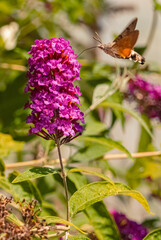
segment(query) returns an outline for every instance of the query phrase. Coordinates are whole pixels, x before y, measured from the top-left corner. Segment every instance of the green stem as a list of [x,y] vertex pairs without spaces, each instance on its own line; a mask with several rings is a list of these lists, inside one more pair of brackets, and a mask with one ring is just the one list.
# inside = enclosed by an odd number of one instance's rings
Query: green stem
[[66,203],[67,207],[67,221],[70,221],[69,210],[69,197],[67,183],[66,176],[64,168],[61,154],[60,147],[60,143],[59,139],[56,139],[57,146],[59,159],[60,160],[61,172],[62,177],[64,185],[65,193],[67,204]]

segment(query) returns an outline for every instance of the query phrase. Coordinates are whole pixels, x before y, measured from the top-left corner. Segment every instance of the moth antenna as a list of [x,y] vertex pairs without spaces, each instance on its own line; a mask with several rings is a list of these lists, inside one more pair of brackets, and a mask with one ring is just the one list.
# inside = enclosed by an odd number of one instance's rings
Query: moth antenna
[[102,41],[98,33],[96,32],[95,31],[96,37],[95,36],[93,37],[94,39],[95,40],[99,42],[101,45],[102,43]]
[[77,55],[77,59],[78,58],[81,56],[79,55],[83,55],[81,54],[88,50],[99,47],[97,46],[92,46],[94,47],[90,47],[85,49]]

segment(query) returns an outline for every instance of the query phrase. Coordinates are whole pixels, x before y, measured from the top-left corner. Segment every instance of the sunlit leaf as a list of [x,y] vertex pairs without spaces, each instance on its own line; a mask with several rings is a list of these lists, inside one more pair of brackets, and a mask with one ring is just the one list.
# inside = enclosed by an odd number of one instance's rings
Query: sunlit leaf
[[[106,208],[106,207],[103,202],[98,202],[87,208],[84,211],[87,216],[89,220],[91,225],[94,227],[94,231],[99,239],[102,240],[106,239],[106,238],[110,240],[119,240],[119,234],[116,226],[114,221],[111,217]],[[68,172],[68,176],[70,179],[75,185],[77,189],[86,184],[87,184],[87,180],[84,175],[81,174],[76,172]]]
[[149,206],[146,200],[143,196],[142,194],[137,191],[133,190],[129,187],[123,184],[119,183],[115,183],[115,185],[105,181],[101,181],[103,182],[94,182],[86,185],[82,187],[74,193],[71,197],[69,202],[70,204],[70,212],[71,216],[75,215],[77,212],[82,211],[93,204],[102,200],[106,197],[108,196],[117,195],[126,195],[130,196],[134,198],[140,203],[142,204],[146,211],[150,212]]
[[[141,127],[141,131],[138,147],[138,152],[144,152],[148,150],[149,149],[147,149],[149,145],[152,141],[152,138],[151,137],[143,127]],[[141,117],[145,122],[152,133],[152,127],[150,119],[145,115],[141,115]]]
[[108,139],[104,138],[89,137],[85,136],[80,136],[79,139],[81,141],[85,141],[95,143],[97,143],[107,147],[110,148],[114,149],[115,148],[119,150],[124,152],[125,153],[130,157],[128,158],[132,158],[131,154],[129,152],[122,144],[117,141],[115,141],[109,138]]
[[12,135],[1,133],[0,134],[0,154],[1,158],[5,157],[12,151],[21,151],[23,149],[24,143],[25,142],[21,142],[13,140],[14,139],[10,136]]
[[16,216],[17,215],[11,214],[10,213],[7,217],[7,220],[12,222],[19,226],[23,226],[25,224],[19,220]]
[[11,3],[7,1],[7,3],[5,0],[1,0],[0,3],[0,12],[3,13],[7,14],[8,15],[12,14],[13,8],[12,4]]
[[78,172],[83,172],[89,174],[94,175],[103,179],[113,184],[115,183],[108,177],[98,172],[93,171],[87,168],[81,168],[83,169],[79,168],[81,169],[76,168],[72,168],[74,169],[69,170],[69,173]]
[[43,220],[44,218],[48,224],[52,224],[52,223],[56,224],[57,223],[61,223],[65,225],[68,225],[73,227],[83,234],[87,234],[85,232],[80,229],[72,223],[68,221],[63,219],[56,216],[43,216]]
[[68,178],[72,181],[76,188],[77,189],[78,189],[84,185],[86,185],[88,182],[86,177],[79,172],[72,172],[74,173],[68,172]]
[[29,169],[19,175],[14,179],[12,183],[17,183],[22,182],[27,180],[31,180],[45,176],[57,173],[53,168],[43,167],[35,167],[30,169]]
[[13,185],[12,181],[18,176],[19,172],[15,171],[11,173],[10,173],[8,178],[10,183],[11,192],[15,199],[15,201],[22,201],[24,198],[26,201],[30,201],[34,199],[38,200],[39,203],[43,202],[42,201],[41,195],[38,189],[34,183],[28,180],[29,181],[24,181],[20,183],[14,183]]
[[149,233],[143,240],[161,240],[161,228],[159,228]]
[[69,236],[69,240],[90,240],[88,237],[81,235],[74,236],[70,235]]
[[114,221],[111,217],[105,206],[103,202],[99,202],[97,203],[96,203],[92,206],[87,208],[85,211],[89,219],[90,223],[94,228],[94,232],[95,232],[98,239],[101,240],[107,239],[110,240],[120,240],[120,238],[118,230]]
[[0,175],[3,176],[4,176],[5,169],[5,165],[3,160],[0,158]]
[[103,131],[107,128],[105,124],[106,123],[103,123],[99,121],[94,120],[90,118],[89,121],[87,118],[86,123],[86,129],[83,133],[83,135],[88,135],[93,136],[91,135],[96,135]]
[[54,209],[55,205],[54,207],[53,203],[51,203],[43,201],[42,203],[41,210],[43,211],[41,211],[39,216],[43,217],[44,216],[48,216],[46,215],[52,216],[57,215],[57,212],[55,208]]
[[142,172],[140,173],[140,177],[144,178],[145,177],[150,177],[154,179],[157,178],[161,177],[161,160],[160,163],[158,162],[153,161],[152,159],[146,160],[145,161],[142,159],[144,162],[142,166]]
[[92,159],[96,159],[102,157],[109,151],[113,148],[112,147],[105,145],[107,146],[98,143],[90,142],[91,143],[87,146],[83,148],[79,149],[79,151],[78,151],[70,158],[75,161],[80,161],[84,162],[94,160]]
[[1,188],[10,193],[11,189],[10,183],[9,182],[7,178],[0,176],[0,188]]
[[105,101],[101,103],[100,106],[113,108],[127,113],[137,120],[141,125],[147,132],[152,138],[153,136],[149,128],[146,123],[140,116],[138,116],[140,115],[130,109],[128,109],[122,106],[121,104],[109,102],[107,101]]
[[135,183],[138,179],[149,177],[153,179],[155,179],[161,177],[161,160],[160,160],[156,158],[140,158],[142,159],[137,159],[134,163],[132,167],[127,171],[126,176],[129,182],[131,182],[133,186],[133,182]]
[[154,0],[154,6],[155,10],[157,10],[161,11],[161,4],[157,1],[159,0]]

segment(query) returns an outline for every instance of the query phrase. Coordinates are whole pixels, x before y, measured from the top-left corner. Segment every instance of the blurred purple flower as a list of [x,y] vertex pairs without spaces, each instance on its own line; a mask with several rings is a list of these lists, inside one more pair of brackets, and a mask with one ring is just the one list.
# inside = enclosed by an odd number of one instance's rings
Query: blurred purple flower
[[126,98],[131,101],[135,101],[137,104],[137,108],[140,112],[141,113],[146,115],[150,118],[157,118],[160,122],[161,120],[161,86],[152,84],[144,80],[139,76],[137,75],[135,79],[136,80],[130,79],[128,85],[128,90],[126,94],[125,92],[125,98]]
[[31,56],[28,61],[29,66],[29,70],[27,74],[29,80],[25,88],[25,92],[30,92],[30,102],[26,103],[25,107],[33,110],[27,119],[27,123],[32,123],[34,126],[29,129],[29,134],[33,133],[45,138],[46,139],[60,138],[65,136],[66,142],[78,135],[83,131],[83,127],[80,123],[84,123],[83,113],[79,109],[78,105],[80,105],[79,96],[81,95],[79,87],[73,85],[74,80],[80,80],[80,65],[77,60],[74,51],[67,41],[61,37],[58,39],[54,38],[41,40],[35,40],[35,45],[32,45],[30,52]]
[[127,216],[121,213],[119,213],[115,210],[112,210],[111,213],[114,218],[115,221],[121,236],[123,240],[141,240],[146,236],[148,232],[147,228],[146,228],[140,224],[136,223],[136,222],[131,220],[126,217]]

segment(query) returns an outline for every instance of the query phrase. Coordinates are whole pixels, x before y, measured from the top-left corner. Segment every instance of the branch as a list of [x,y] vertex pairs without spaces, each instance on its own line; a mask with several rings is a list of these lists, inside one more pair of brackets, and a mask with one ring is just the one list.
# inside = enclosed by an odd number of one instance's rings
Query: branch
[[26,67],[22,65],[12,64],[5,63],[1,63],[0,66],[0,68],[7,69],[16,70],[26,72],[27,68]]
[[[161,151],[158,151],[154,152],[143,152],[133,153],[130,155],[134,158],[138,158],[149,157],[157,156],[161,155]],[[129,158],[127,154],[107,154],[103,156],[105,157],[103,158],[108,159],[125,159]]]
[[[35,166],[53,165],[58,165],[59,163],[59,159],[51,160],[47,162],[46,163],[46,159],[45,157],[43,158],[37,159],[30,161],[22,162],[8,163],[4,166],[6,166],[6,169],[18,168],[22,168],[32,166],[32,167]],[[62,158],[64,159],[62,159],[63,163],[66,163],[66,159]]]
[[[45,166],[52,165],[58,165],[59,163],[59,159],[51,160],[46,163],[46,158],[40,158],[40,159],[29,161],[24,162],[8,163],[4,166],[6,166],[6,169],[21,168],[29,167],[30,166],[42,166],[47,165]],[[154,152],[143,152],[133,153],[131,154],[133,158],[139,158],[148,157],[159,156],[161,155],[161,151],[158,151]],[[105,154],[104,157],[104,159],[114,159],[112,160],[119,159],[127,159],[128,157],[128,155],[126,154]],[[66,164],[67,160],[67,159],[62,158],[63,164]]]

